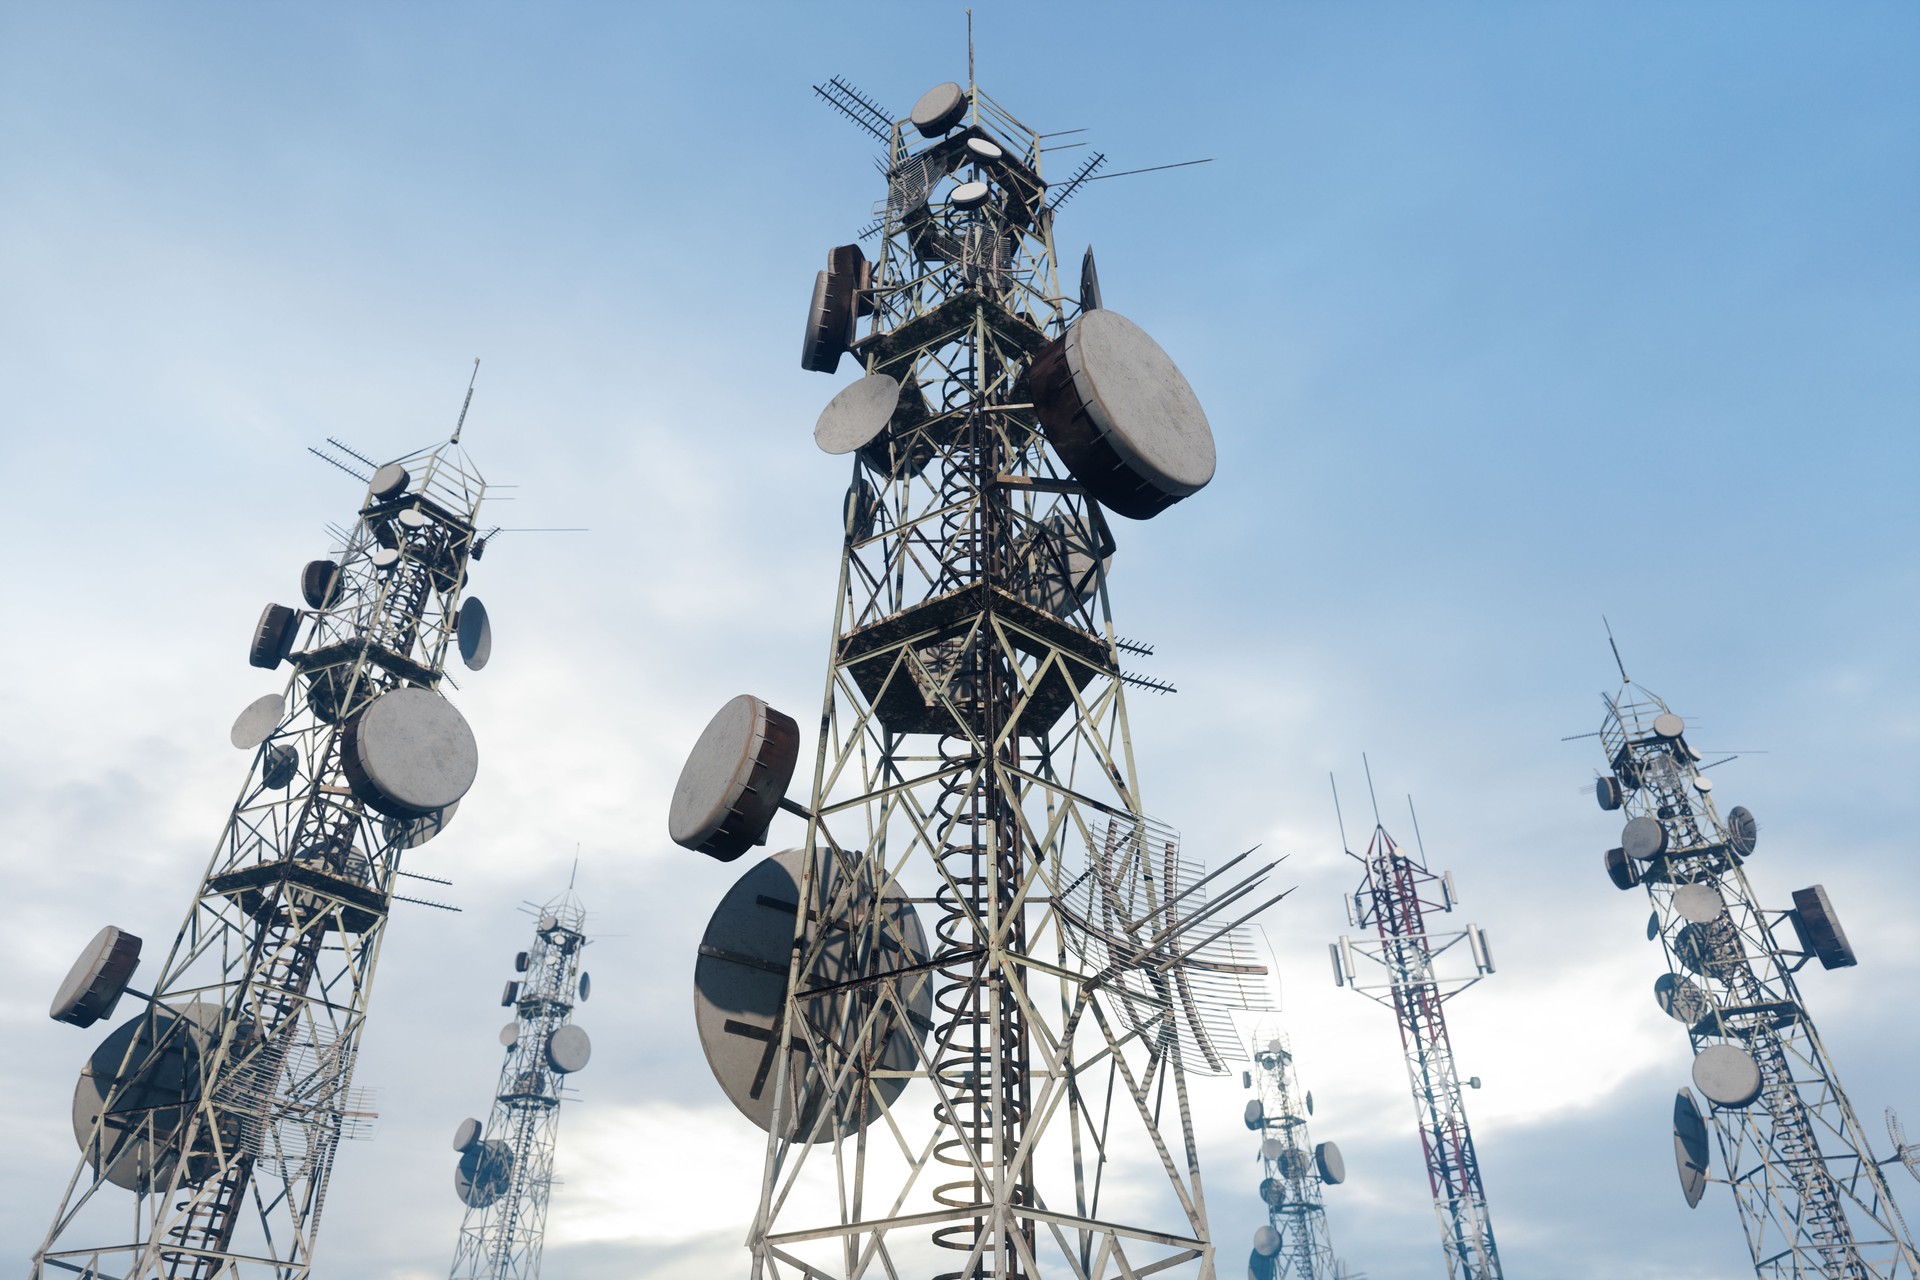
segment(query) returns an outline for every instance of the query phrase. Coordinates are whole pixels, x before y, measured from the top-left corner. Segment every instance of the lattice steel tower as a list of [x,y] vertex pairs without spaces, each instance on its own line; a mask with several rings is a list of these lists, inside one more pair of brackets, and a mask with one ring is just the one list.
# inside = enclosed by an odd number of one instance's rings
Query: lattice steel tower
[[1670,970],[1655,983],[1658,1005],[1685,1027],[1694,1056],[1692,1080],[1709,1104],[1704,1116],[1690,1089],[1681,1088],[1675,1102],[1675,1148],[1682,1189],[1690,1207],[1698,1204],[1710,1176],[1709,1129],[1737,1204],[1757,1276],[1888,1280],[1920,1275],[1913,1243],[1792,975],[1816,957],[1828,969],[1857,963],[1823,886],[1795,891],[1790,911],[1762,908],[1741,864],[1754,853],[1758,830],[1750,811],[1736,805],[1722,818],[1684,721],[1657,696],[1624,677],[1621,686],[1607,704],[1600,737],[1609,770],[1595,780],[1599,806],[1628,815],[1619,846],[1603,855],[1610,880],[1623,891],[1644,884],[1654,909],[1648,935],[1659,937]]
[[[1043,181],[1040,137],[975,86],[938,85],[901,121],[837,80],[819,92],[886,147],[887,200],[876,211],[877,261],[853,243],[833,250],[814,287],[802,363],[829,373],[850,350],[865,374],[832,399],[814,433],[828,453],[854,454],[831,658],[806,803],[783,799],[799,751],[799,725],[754,697],[736,698],[707,728],[678,783],[670,825],[676,841],[729,859],[764,836],[777,807],[806,816],[804,847],[756,862],[721,903],[702,945],[695,990],[702,1042],[722,1086],[770,1135],[750,1240],[753,1276],[1214,1274],[1186,1077],[1241,1055],[1226,1009],[1259,1001],[1261,967],[1238,927],[1266,870],[1222,888],[1181,859],[1176,834],[1146,817],[1128,732],[1121,651],[1151,652],[1116,636],[1108,614],[1109,511],[1143,520],[1202,487],[1214,471],[1210,429],[1186,381],[1154,342],[1101,303],[1089,252],[1077,302],[1059,296],[1053,215],[1100,163],[1097,155],[1064,185]],[[1130,1178],[1119,1208],[1109,1194],[1116,1168]]]
[[[1375,940],[1343,938],[1331,948],[1336,981],[1394,1010],[1401,1037],[1449,1277],[1453,1280],[1497,1280],[1502,1274],[1479,1166],[1445,1020],[1444,1003],[1494,971],[1484,930],[1472,926],[1437,932],[1429,925],[1429,913],[1449,914],[1456,904],[1450,875],[1429,872],[1423,858],[1397,845],[1378,820],[1364,856],[1346,851],[1366,868],[1365,878],[1346,904],[1354,927],[1375,929]],[[1446,965],[1464,945],[1466,965]],[[1365,960],[1381,972],[1356,971],[1356,960]],[[1465,1087],[1479,1087],[1476,1076]]]
[[1346,1179],[1344,1160],[1335,1143],[1312,1144],[1307,1128],[1313,1097],[1301,1091],[1289,1042],[1276,1026],[1267,1023],[1254,1032],[1253,1068],[1246,1080],[1255,1093],[1243,1112],[1246,1126],[1260,1136],[1263,1178],[1258,1191],[1268,1211],[1268,1224],[1257,1231],[1249,1261],[1250,1280],[1340,1280],[1344,1273],[1335,1258],[1322,1197],[1322,1185],[1337,1185]]
[[586,943],[584,908],[571,888],[557,899],[535,908],[533,943],[514,957],[517,977],[508,981],[500,1002],[516,1014],[499,1035],[505,1051],[493,1106],[486,1125],[471,1117],[458,1125],[452,1146],[462,1156],[455,1170],[455,1191],[466,1208],[450,1280],[536,1280],[540,1273],[545,1219],[551,1188],[561,1106],[569,1077],[587,1066],[591,1045],[585,1031],[570,1021],[576,1004],[587,1000],[592,984],[580,967]]
[[73,1124],[82,1155],[31,1269],[36,1278],[75,1272],[98,1277],[250,1277],[297,1280],[308,1275],[337,1142],[364,1118],[349,1089],[381,941],[397,894],[403,852],[435,834],[474,778],[478,751],[464,719],[438,691],[450,645],[481,666],[490,645],[484,609],[463,595],[469,561],[482,551],[475,527],[486,486],[463,451],[457,427],[448,441],[373,470],[353,525],[334,531],[338,558],[310,562],[301,578],[306,610],[269,605],[255,633],[249,661],[267,670],[292,661],[289,685],[246,708],[231,735],[253,762],[191,907],[148,995],[128,989],[141,941],[109,926],[78,960],[51,1009],[54,1017],[85,1027],[110,1013],[124,991],[141,1005],[92,1055],[75,1090]]

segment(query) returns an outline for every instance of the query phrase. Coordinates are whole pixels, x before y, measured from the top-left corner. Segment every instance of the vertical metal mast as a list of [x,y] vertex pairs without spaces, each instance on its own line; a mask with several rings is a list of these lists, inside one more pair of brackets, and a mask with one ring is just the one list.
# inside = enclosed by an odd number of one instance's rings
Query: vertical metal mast
[[453,1148],[462,1155],[455,1174],[455,1191],[467,1208],[450,1274],[451,1280],[537,1280],[541,1264],[545,1218],[551,1190],[560,1111],[568,1077],[586,1066],[591,1047],[585,1032],[571,1021],[573,1009],[590,994],[590,979],[579,970],[587,942],[582,905],[571,890],[538,908],[532,944],[514,958],[517,977],[508,982],[500,1003],[516,1013],[500,1034],[505,1054],[488,1123],[468,1118],[456,1128]]
[[[1394,1009],[1400,1032],[1449,1276],[1455,1280],[1495,1280],[1502,1275],[1480,1171],[1444,1015],[1444,1002],[1494,971],[1484,931],[1473,925],[1438,933],[1428,926],[1429,912],[1450,913],[1455,905],[1450,876],[1431,873],[1420,858],[1396,845],[1383,826],[1377,824],[1364,856],[1347,852],[1366,867],[1365,880],[1347,902],[1350,921],[1356,928],[1374,927],[1377,941],[1342,939],[1331,947],[1336,981]],[[1473,972],[1446,977],[1435,964],[1464,943]],[[1380,966],[1385,976],[1356,973],[1356,957]]]
[[1604,855],[1609,878],[1623,891],[1644,884],[1654,909],[1649,936],[1659,936],[1670,970],[1655,985],[1659,1006],[1685,1026],[1694,1057],[1693,1082],[1709,1104],[1704,1116],[1689,1089],[1679,1090],[1675,1110],[1676,1155],[1684,1196],[1696,1206],[1710,1177],[1709,1126],[1740,1213],[1756,1276],[1887,1280],[1920,1275],[1914,1245],[1794,980],[1793,974],[1816,957],[1828,969],[1857,963],[1823,887],[1794,892],[1792,910],[1762,908],[1741,864],[1754,853],[1758,828],[1750,812],[1736,805],[1722,818],[1684,721],[1657,696],[1624,678],[1622,687],[1609,698],[1600,734],[1609,770],[1595,781],[1598,802],[1629,817],[1618,846]]
[[1255,1094],[1245,1109],[1244,1122],[1261,1137],[1260,1157],[1264,1176],[1259,1189],[1270,1223],[1257,1232],[1249,1262],[1250,1280],[1339,1280],[1342,1274],[1333,1250],[1320,1188],[1345,1181],[1345,1162],[1335,1143],[1312,1144],[1307,1130],[1312,1096],[1301,1092],[1288,1039],[1273,1026],[1257,1029],[1250,1082]]
[[[852,244],[833,250],[816,283],[803,364],[830,373],[849,349],[865,371],[826,408],[814,437],[828,452],[854,454],[832,651],[807,802],[780,802],[808,817],[805,848],[757,862],[714,916],[695,976],[707,1055],[736,1104],[769,1130],[768,1156],[749,1243],[754,1277],[1214,1274],[1186,1079],[1241,1055],[1224,1007],[1260,1000],[1252,948],[1237,928],[1265,871],[1224,887],[1180,857],[1177,834],[1145,816],[1129,739],[1119,651],[1152,652],[1115,636],[1108,614],[1106,567],[1115,543],[1100,505],[1143,519],[1202,487],[1213,471],[1212,439],[1191,390],[1157,346],[1123,317],[1101,310],[1089,254],[1077,306],[1059,296],[1053,214],[1076,184],[1050,189],[1041,177],[1041,138],[975,86],[938,85],[901,121],[837,79],[820,94],[887,147],[877,262]],[[727,859],[765,832],[798,750],[795,722],[743,696],[709,726],[676,791],[675,839]],[[1070,460],[1075,377],[1097,386],[1124,367],[1165,396],[1146,414],[1136,389],[1107,381],[1108,432],[1136,436],[1135,460]],[[698,822],[701,770],[746,754],[757,770],[713,804],[754,809],[753,821]],[[758,982],[770,1003],[747,1017],[741,984]],[[1109,1187],[1116,1169],[1129,1179],[1117,1201]],[[736,708],[747,737],[726,737]]]
[[[74,1101],[74,1130],[82,1152],[30,1274],[300,1280],[308,1274],[336,1146],[364,1116],[349,1092],[380,945],[396,898],[403,852],[436,834],[474,777],[478,753],[463,717],[436,691],[455,636],[471,666],[485,663],[485,612],[474,599],[460,607],[485,484],[458,445],[458,428],[448,441],[363,474],[329,457],[368,485],[352,529],[338,531],[338,559],[310,562],[301,578],[307,610],[269,605],[256,631],[249,661],[268,670],[292,660],[288,687],[249,706],[233,727],[233,744],[253,753],[248,775],[188,914],[140,1010],[106,1039],[83,1070]],[[85,1026],[111,1012],[137,962],[139,939],[109,927],[76,965],[53,1008],[54,1017]]]

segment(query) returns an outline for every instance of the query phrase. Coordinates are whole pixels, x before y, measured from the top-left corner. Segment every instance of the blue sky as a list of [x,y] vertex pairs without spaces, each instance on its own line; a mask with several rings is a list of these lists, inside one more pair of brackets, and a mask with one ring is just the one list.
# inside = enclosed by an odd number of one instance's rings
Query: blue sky
[[[1327,1195],[1336,1248],[1377,1280],[1440,1273],[1390,1019],[1329,984],[1325,958],[1350,881],[1325,795],[1337,769],[1354,828],[1363,750],[1385,796],[1416,795],[1429,850],[1493,938],[1502,972],[1459,1002],[1455,1027],[1497,1230],[1515,1274],[1696,1280],[1748,1269],[1725,1188],[1689,1214],[1672,1184],[1665,1102],[1687,1071],[1684,1037],[1653,1008],[1644,901],[1611,890],[1598,864],[1615,831],[1588,796],[1600,702],[1614,675],[1598,620],[1611,618],[1631,670],[1739,760],[1716,775],[1767,827],[1752,873],[1763,895],[1825,882],[1863,958],[1858,970],[1806,975],[1807,999],[1870,1128],[1888,1103],[1914,1110],[1913,779],[1920,765],[1914,434],[1920,365],[1920,10],[1906,4],[975,5],[980,84],[1041,131],[1081,128],[1114,170],[1212,156],[1210,165],[1095,184],[1059,220],[1062,257],[1096,244],[1107,303],[1149,329],[1182,365],[1214,421],[1222,467],[1208,490],[1122,537],[1112,585],[1117,625],[1159,645],[1150,670],[1182,690],[1133,709],[1148,802],[1199,854],[1266,841],[1299,891],[1268,915],[1316,1134],[1346,1147],[1352,1181]],[[518,485],[510,524],[590,526],[592,533],[503,539],[474,577],[496,620],[496,659],[457,694],[484,752],[474,796],[418,869],[454,878],[464,914],[405,913],[391,931],[359,1082],[380,1091],[377,1137],[342,1154],[319,1258],[324,1272],[409,1279],[444,1273],[458,1221],[445,1134],[491,1087],[497,990],[523,929],[514,904],[552,895],[579,845],[582,893],[598,916],[593,1063],[563,1135],[549,1274],[707,1276],[737,1264],[759,1145],[711,1084],[692,1037],[687,992],[698,926],[731,877],[664,841],[664,794],[710,710],[740,690],[805,707],[820,690],[845,466],[807,439],[836,379],[800,371],[794,347],[812,274],[882,196],[866,141],[809,91],[838,72],[896,112],[965,68],[962,10],[934,5],[0,5],[0,453],[9,484],[0,689],[0,952],[6,963],[0,1253],[32,1249],[73,1160],[65,1100],[91,1039],[44,1018],[45,998],[80,942],[111,920],[160,943],[177,925],[244,767],[224,739],[236,710],[273,686],[243,664],[245,633],[359,495],[303,449],[331,434],[381,457],[424,445],[450,426],[474,356],[484,357],[467,443],[490,480]],[[1258,1213],[1234,1078],[1200,1094],[1215,1228],[1228,1272]]]

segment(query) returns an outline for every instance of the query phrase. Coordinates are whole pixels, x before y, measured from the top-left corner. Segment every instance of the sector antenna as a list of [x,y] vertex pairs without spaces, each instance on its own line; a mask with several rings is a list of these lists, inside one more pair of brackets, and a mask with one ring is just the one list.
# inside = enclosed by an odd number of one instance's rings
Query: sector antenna
[[[795,847],[751,861],[716,909],[699,952],[694,1003],[703,1046],[723,1090],[769,1137],[748,1241],[754,1277],[1213,1275],[1213,1251],[1189,1106],[1189,1076],[1224,1073],[1243,1053],[1228,1013],[1265,999],[1243,921],[1275,899],[1260,890],[1272,864],[1246,854],[1209,875],[1182,851],[1178,833],[1149,815],[1131,757],[1126,688],[1171,689],[1120,664],[1152,647],[1116,636],[1108,607],[1115,515],[1143,521],[1198,493],[1214,473],[1213,435],[1191,387],[1156,341],[1104,303],[1090,266],[1078,297],[1061,295],[1053,215],[1077,184],[1050,185],[1042,137],[975,85],[935,85],[901,118],[838,79],[818,92],[884,147],[885,190],[865,239],[831,249],[808,297],[801,364],[824,373],[854,367],[813,428],[817,446],[850,462],[831,656],[819,716],[793,717],[748,694],[724,706],[694,748],[673,797],[672,838],[723,861],[745,857],[793,814]],[[796,799],[788,797],[806,737],[817,733]]]
[[[1669,970],[1655,982],[1655,1003],[1684,1028],[1693,1056],[1690,1086],[1679,1089],[1674,1106],[1674,1144],[1681,1189],[1689,1207],[1697,1206],[1711,1180],[1724,1181],[1733,1192],[1756,1276],[1883,1280],[1920,1274],[1913,1243],[1793,975],[1816,959],[1825,970],[1858,963],[1829,895],[1819,884],[1794,892],[1788,910],[1761,906],[1743,866],[1758,850],[1759,823],[1743,805],[1719,812],[1714,783],[1684,719],[1655,694],[1625,679],[1624,669],[1598,735],[1607,766],[1594,783],[1599,808],[1625,819],[1617,844],[1602,855],[1606,877],[1621,891],[1644,887],[1654,909],[1647,936],[1660,942]],[[1720,1153],[1717,1179],[1710,1156],[1714,1146]]]
[[513,1017],[498,1034],[504,1055],[488,1120],[464,1119],[455,1127],[453,1191],[466,1209],[449,1280],[537,1280],[541,1269],[546,1215],[552,1188],[561,1108],[573,1076],[587,1066],[592,1048],[586,1032],[572,1021],[573,1012],[591,993],[591,979],[581,968],[587,941],[584,907],[570,886],[564,894],[531,910],[535,923],[528,947],[516,953],[499,1002]]
[[1399,1029],[1449,1280],[1498,1280],[1502,1273],[1478,1157],[1465,1108],[1464,1089],[1479,1087],[1479,1078],[1459,1079],[1446,1020],[1444,1003],[1495,971],[1485,931],[1474,925],[1435,928],[1433,917],[1450,914],[1456,905],[1451,874],[1429,871],[1423,854],[1398,845],[1378,821],[1364,855],[1347,852],[1365,867],[1365,879],[1346,903],[1351,924],[1375,931],[1372,939],[1342,937],[1331,949],[1336,981],[1393,1010]]
[[300,607],[269,603],[252,634],[247,660],[263,672],[290,671],[282,690],[261,695],[235,719],[230,741],[249,756],[248,772],[185,919],[144,994],[129,987],[143,946],[138,938],[109,926],[85,949],[53,1002],[52,1017],[83,1028],[110,1016],[127,997],[134,1009],[86,1060],[73,1096],[73,1130],[81,1155],[32,1263],[32,1276],[293,1280],[308,1276],[338,1142],[368,1119],[350,1084],[391,906],[402,900],[402,854],[439,833],[475,778],[479,760],[473,732],[441,688],[449,650],[456,647],[469,565],[482,552],[475,528],[486,485],[460,445],[458,427],[447,441],[383,465],[328,458],[362,483],[362,496],[331,557],[310,562],[299,575]]

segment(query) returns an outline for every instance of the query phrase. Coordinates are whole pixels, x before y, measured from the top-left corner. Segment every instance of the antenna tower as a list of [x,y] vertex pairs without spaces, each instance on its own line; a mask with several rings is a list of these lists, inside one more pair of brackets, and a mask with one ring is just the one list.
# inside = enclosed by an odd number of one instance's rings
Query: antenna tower
[[500,1032],[504,1055],[493,1107],[486,1125],[471,1117],[456,1128],[453,1145],[461,1157],[455,1172],[455,1191],[466,1208],[450,1280],[537,1280],[541,1266],[544,1225],[551,1188],[561,1105],[571,1075],[587,1066],[591,1046],[586,1032],[570,1021],[576,1004],[588,999],[591,978],[580,970],[586,939],[584,907],[571,889],[537,909],[532,944],[514,957],[515,977],[507,982],[500,1001],[516,1015]]
[[1755,850],[1758,826],[1749,810],[1735,805],[1722,818],[1684,721],[1657,696],[1623,678],[1622,686],[1607,702],[1600,736],[1608,768],[1594,783],[1600,808],[1627,816],[1620,845],[1603,855],[1608,877],[1622,891],[1644,885],[1654,909],[1647,936],[1660,939],[1669,970],[1654,986],[1659,1007],[1685,1027],[1694,1057],[1691,1081],[1708,1103],[1704,1113],[1690,1088],[1678,1091],[1675,1104],[1675,1149],[1682,1190],[1690,1207],[1698,1204],[1710,1175],[1709,1128],[1740,1213],[1756,1276],[1885,1280],[1920,1276],[1914,1245],[1792,975],[1816,958],[1827,969],[1855,965],[1856,958],[1822,885],[1796,891],[1790,911],[1761,907],[1742,866]]
[[148,994],[129,988],[141,939],[109,925],[82,955],[53,1002],[54,1018],[84,1027],[110,1014],[123,993],[140,1006],[92,1052],[77,1086],[72,1121],[81,1156],[32,1264],[32,1276],[302,1279],[308,1275],[337,1144],[371,1119],[350,1085],[381,941],[399,894],[402,853],[437,834],[474,778],[478,750],[463,716],[438,692],[448,649],[457,645],[470,666],[483,666],[491,642],[483,606],[462,596],[484,481],[452,441],[375,468],[353,525],[333,559],[309,562],[300,578],[305,610],[269,604],[255,630],[248,660],[263,671],[292,664],[287,686],[250,704],[235,723],[230,740],[252,756],[247,776],[187,915]]
[[[1438,933],[1429,927],[1429,913],[1450,913],[1456,905],[1451,875],[1429,872],[1423,858],[1397,845],[1378,821],[1364,856],[1347,852],[1365,867],[1365,879],[1347,902],[1348,918],[1355,928],[1374,928],[1376,940],[1341,938],[1331,949],[1336,982],[1393,1009],[1399,1029],[1450,1280],[1497,1280],[1502,1275],[1479,1166],[1445,1020],[1444,1003],[1494,971],[1484,930],[1474,925]],[[1472,969],[1452,963],[1462,946]],[[1355,966],[1362,959],[1370,965],[1364,972]],[[1464,1083],[1477,1089],[1478,1077]]]
[[1343,1273],[1334,1254],[1322,1199],[1322,1185],[1337,1185],[1345,1180],[1344,1160],[1337,1146],[1330,1142],[1312,1145],[1307,1126],[1312,1109],[1311,1094],[1301,1093],[1288,1040],[1275,1027],[1263,1026],[1254,1035],[1253,1071],[1244,1075],[1244,1082],[1256,1092],[1243,1113],[1246,1126],[1260,1136],[1260,1159],[1264,1175],[1258,1191],[1268,1211],[1269,1224],[1257,1230],[1249,1262],[1249,1280],[1341,1280]]
[[783,798],[800,753],[798,723],[749,695],[727,704],[694,748],[673,799],[672,837],[726,861],[763,839],[777,808],[805,816],[803,847],[755,862],[715,911],[696,970],[696,1005],[705,1052],[731,1099],[770,1134],[750,1239],[753,1277],[1214,1275],[1187,1085],[1189,1073],[1222,1073],[1242,1053],[1227,1011],[1265,999],[1243,921],[1275,899],[1256,893],[1271,863],[1235,879],[1204,875],[1180,853],[1178,834],[1148,817],[1135,772],[1106,575],[1116,544],[1104,510],[1144,520],[1203,487],[1214,470],[1210,428],[1186,381],[1154,342],[1094,296],[1061,297],[1040,138],[977,87],[943,83],[889,126],[877,261],[852,244],[833,249],[815,282],[802,365],[829,374],[851,353],[861,372],[821,413],[815,443],[852,459],[833,643],[806,803]]

